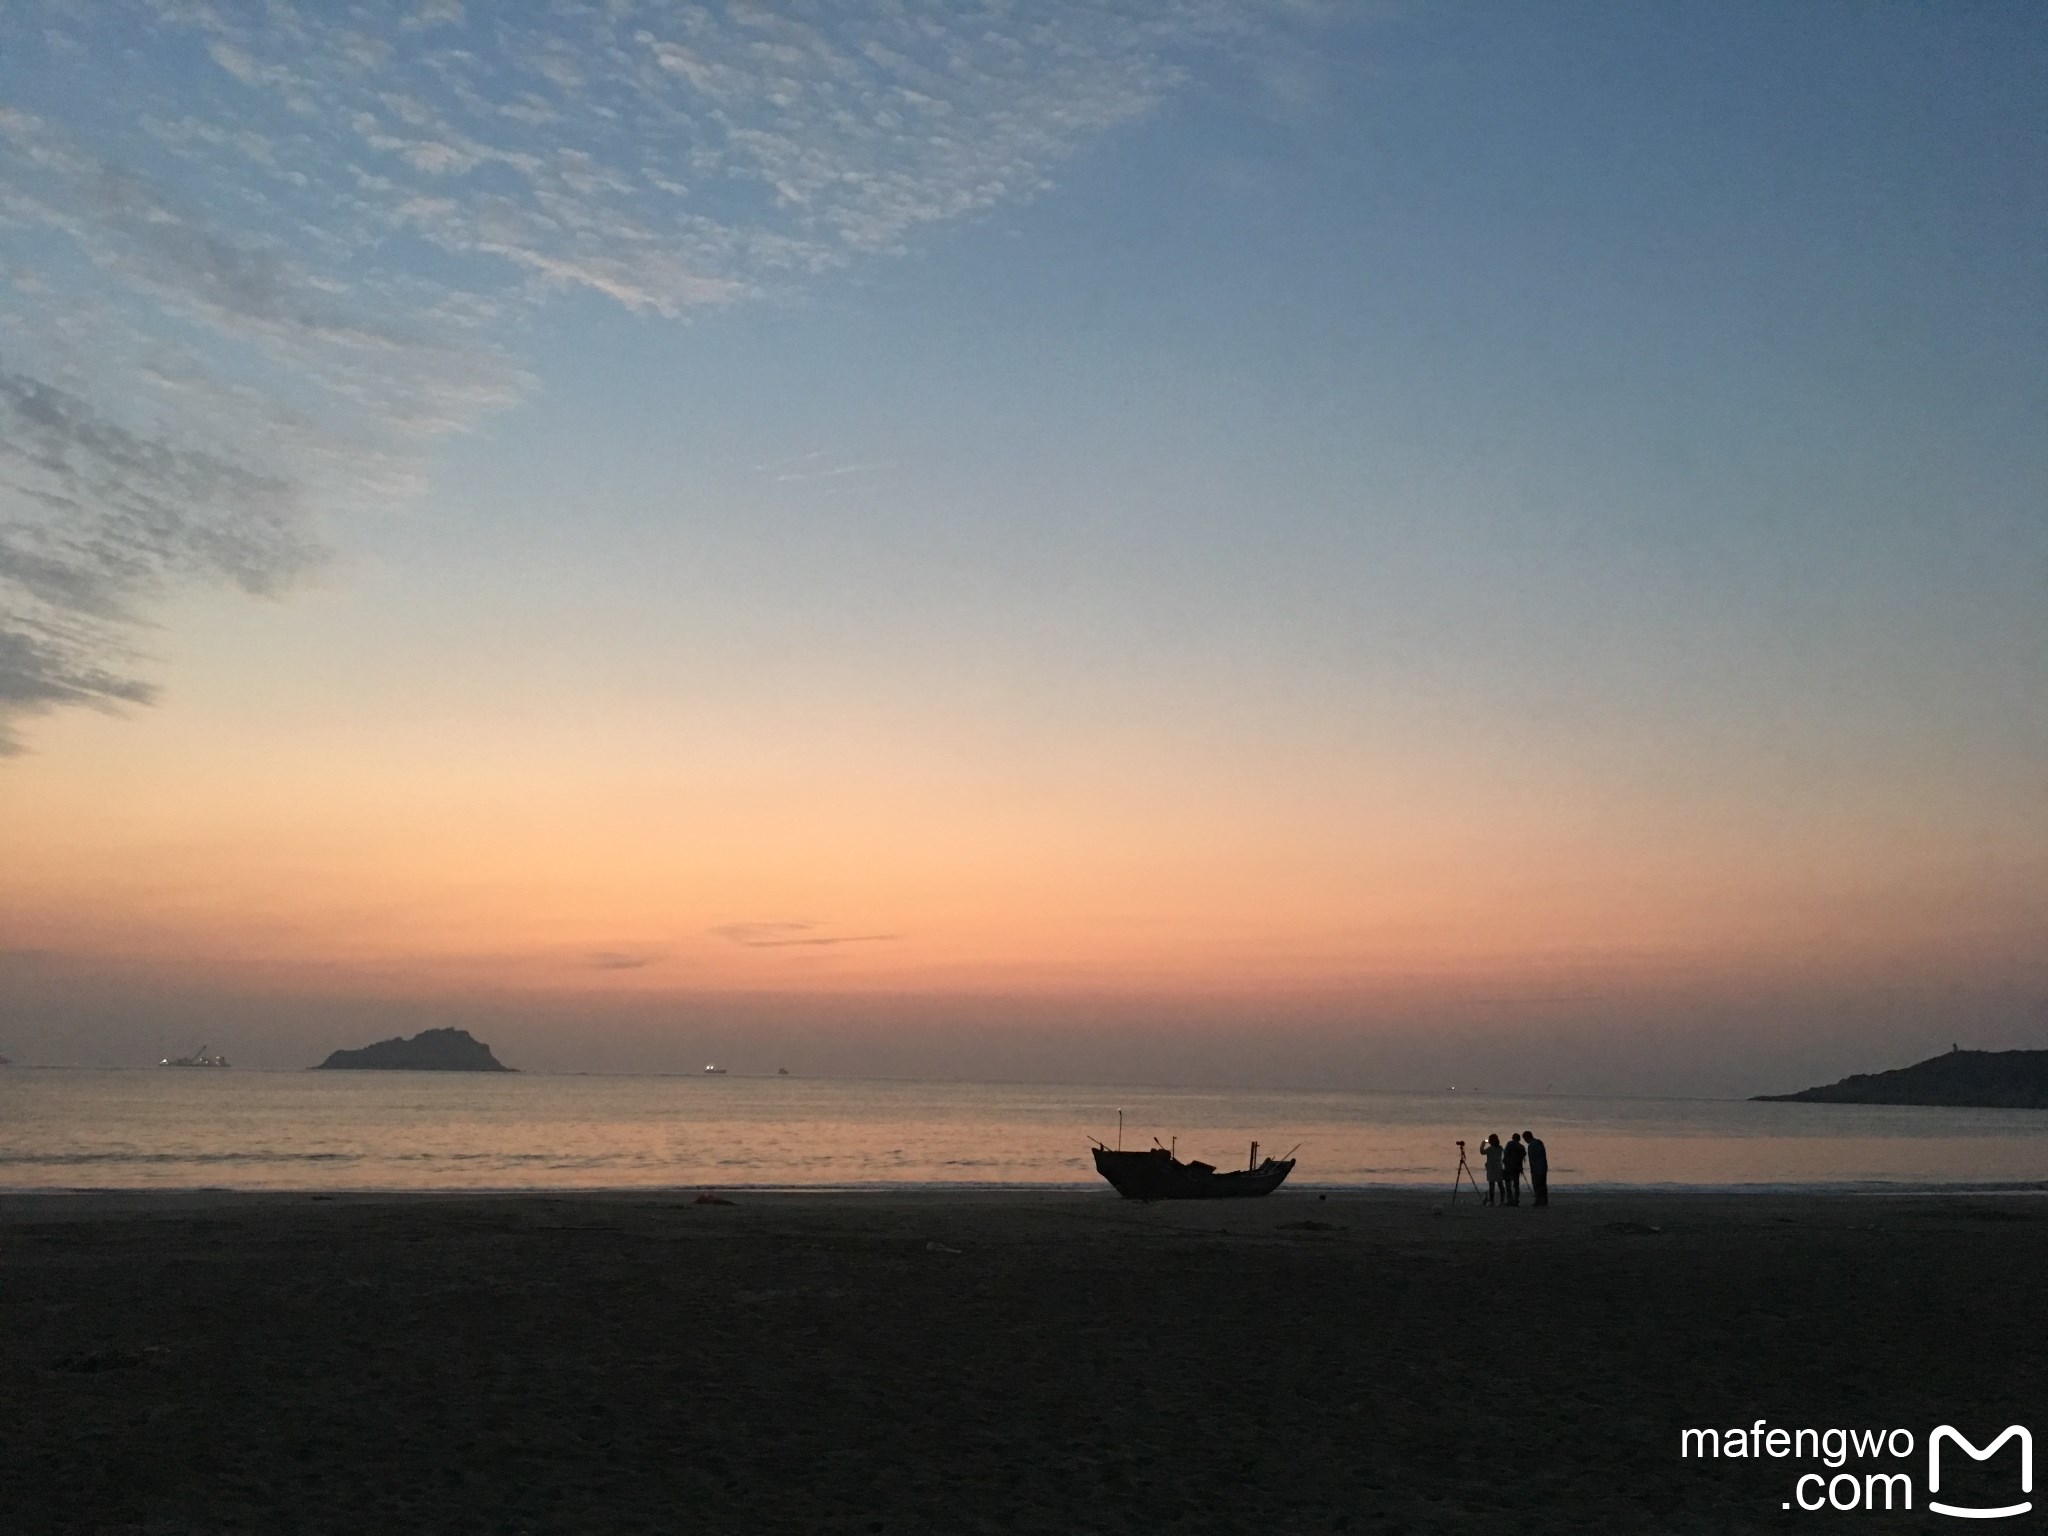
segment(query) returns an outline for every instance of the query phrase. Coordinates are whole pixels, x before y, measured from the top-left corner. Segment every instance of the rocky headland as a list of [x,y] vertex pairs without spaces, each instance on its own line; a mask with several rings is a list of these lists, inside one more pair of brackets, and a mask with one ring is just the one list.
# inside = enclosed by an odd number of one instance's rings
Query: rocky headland
[[1904,1068],[1871,1074],[1855,1074],[1835,1083],[1781,1095],[1758,1095],[1759,1101],[2009,1108],[2048,1108],[2048,1050],[1975,1051],[1953,1050]]
[[497,1060],[488,1045],[473,1038],[466,1030],[452,1028],[429,1029],[409,1038],[394,1038],[357,1049],[337,1049],[314,1070],[406,1070],[498,1072],[512,1071]]

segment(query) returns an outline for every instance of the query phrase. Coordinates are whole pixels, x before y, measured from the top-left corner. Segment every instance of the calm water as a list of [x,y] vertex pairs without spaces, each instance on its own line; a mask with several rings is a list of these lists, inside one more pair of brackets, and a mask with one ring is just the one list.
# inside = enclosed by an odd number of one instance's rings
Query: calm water
[[479,1189],[722,1185],[819,1187],[1009,1185],[1100,1187],[1087,1156],[1090,1135],[1114,1142],[1121,1107],[1127,1148],[1177,1137],[1180,1154],[1238,1167],[1255,1137],[1275,1156],[1300,1143],[1297,1181],[1313,1185],[1450,1185],[1457,1138],[1533,1127],[1549,1146],[1554,1182],[1604,1185],[1836,1184],[2048,1181],[2048,1113],[1666,1100],[1198,1090],[725,1077],[699,1078],[0,1069],[0,1188]]

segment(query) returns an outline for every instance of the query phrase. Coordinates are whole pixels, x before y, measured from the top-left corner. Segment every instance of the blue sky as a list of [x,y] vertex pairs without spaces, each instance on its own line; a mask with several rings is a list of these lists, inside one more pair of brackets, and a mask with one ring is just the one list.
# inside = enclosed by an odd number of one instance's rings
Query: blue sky
[[1208,674],[1244,661],[1262,691],[1305,669],[1314,703],[1362,684],[1449,687],[1486,709],[1558,712],[1587,729],[1701,730],[1797,752],[1813,727],[1858,756],[1878,733],[1974,732],[1993,751],[2037,747],[2042,565],[2043,270],[2038,121],[2023,92],[2041,52],[2025,15],[1755,11],[1659,18],[1485,9],[1304,28],[1287,99],[1227,62],[1080,157],[1052,195],[935,232],[915,250],[790,299],[651,328],[585,299],[540,317],[527,355],[544,393],[508,466],[492,505],[527,508],[543,545],[564,505],[616,531],[590,575],[611,584],[638,540],[666,551],[645,573],[656,595],[720,556],[746,562],[732,593],[787,582],[771,631],[801,602],[812,622],[868,631],[890,617],[1014,629],[1013,642],[1171,668],[1184,650]]

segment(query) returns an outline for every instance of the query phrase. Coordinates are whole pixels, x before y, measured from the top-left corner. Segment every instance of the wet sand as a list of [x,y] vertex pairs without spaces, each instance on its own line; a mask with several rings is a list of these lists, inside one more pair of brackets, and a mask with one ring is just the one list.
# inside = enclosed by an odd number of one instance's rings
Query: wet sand
[[[1561,1189],[1551,1209],[1486,1210],[1414,1193],[1144,1206],[1101,1195],[747,1196],[728,1208],[645,1194],[552,1197],[30,1196],[0,1198],[0,1530],[19,1532],[1254,1532],[1707,1532],[1790,1529],[1835,1517],[1779,1509],[1803,1464],[1680,1461],[1681,1427],[1750,1424],[1871,1427],[2037,1423],[2048,1381],[2036,1296],[2048,1259],[2048,1200],[2024,1196],[1578,1196]],[[1882,1529],[1946,1525],[1917,1512]]]

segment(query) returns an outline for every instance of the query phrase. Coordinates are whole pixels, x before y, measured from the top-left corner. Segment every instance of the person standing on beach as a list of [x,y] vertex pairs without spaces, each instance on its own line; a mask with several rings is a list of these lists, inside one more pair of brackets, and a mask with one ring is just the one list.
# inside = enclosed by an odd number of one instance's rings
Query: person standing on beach
[[1533,1131],[1525,1130],[1521,1135],[1527,1151],[1528,1168],[1533,1197],[1533,1204],[1538,1207],[1547,1207],[1547,1150],[1544,1143],[1535,1137]]
[[1517,1206],[1520,1202],[1520,1183],[1526,1152],[1519,1133],[1513,1133],[1503,1152],[1504,1189],[1507,1204]]
[[1503,1182],[1502,1149],[1497,1133],[1488,1136],[1483,1144],[1483,1151],[1488,1182],[1487,1205],[1505,1204],[1505,1190]]

